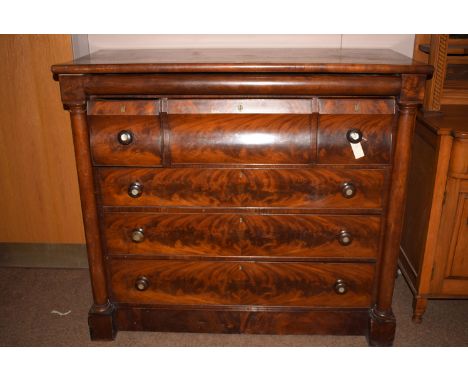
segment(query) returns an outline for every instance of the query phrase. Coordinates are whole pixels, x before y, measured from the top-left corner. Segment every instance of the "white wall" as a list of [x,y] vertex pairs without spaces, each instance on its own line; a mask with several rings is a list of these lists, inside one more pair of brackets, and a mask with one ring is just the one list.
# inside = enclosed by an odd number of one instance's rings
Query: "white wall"
[[358,48],[389,48],[411,57],[413,49],[414,35],[405,34],[383,35],[299,35],[212,35],[177,35],[161,34],[159,35],[88,35],[89,49],[92,52],[102,49],[186,48],[218,48],[241,47],[301,47]]

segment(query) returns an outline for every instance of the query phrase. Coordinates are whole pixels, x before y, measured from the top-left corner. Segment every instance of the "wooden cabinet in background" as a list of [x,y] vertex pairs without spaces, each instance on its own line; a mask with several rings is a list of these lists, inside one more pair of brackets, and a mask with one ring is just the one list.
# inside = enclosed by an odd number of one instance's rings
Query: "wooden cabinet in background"
[[468,106],[460,105],[443,105],[440,114],[426,115],[421,114],[417,116],[416,131],[413,144],[413,155],[408,184],[408,194],[399,265],[415,296],[413,320],[420,323],[429,298],[468,298]]

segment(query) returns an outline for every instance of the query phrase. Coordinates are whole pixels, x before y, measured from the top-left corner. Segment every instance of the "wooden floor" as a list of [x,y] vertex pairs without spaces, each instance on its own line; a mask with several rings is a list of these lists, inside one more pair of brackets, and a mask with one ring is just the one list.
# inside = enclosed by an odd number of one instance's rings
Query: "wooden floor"
[[[367,346],[365,337],[320,336],[224,335],[206,334],[119,332],[115,342],[91,342],[88,335],[87,320],[87,313],[91,303],[91,292],[87,269],[64,270],[54,269],[0,268],[0,346]],[[395,346],[468,346],[468,300],[446,300],[430,301],[423,323],[418,325],[411,322],[411,304],[412,296],[402,276],[397,279],[394,302],[394,311],[398,321]],[[53,310],[70,313],[62,316],[51,313]]]

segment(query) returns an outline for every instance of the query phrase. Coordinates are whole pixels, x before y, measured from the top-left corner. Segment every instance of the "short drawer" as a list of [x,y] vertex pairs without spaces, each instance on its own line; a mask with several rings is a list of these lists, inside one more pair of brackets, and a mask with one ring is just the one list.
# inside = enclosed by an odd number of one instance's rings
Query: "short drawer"
[[219,305],[250,305],[304,307],[370,307],[374,274],[374,264],[332,263],[324,263],[318,264],[294,262],[242,262],[200,261],[194,262],[170,260],[110,260],[110,278],[113,300],[119,303],[142,304]]
[[[317,134],[317,163],[324,164],[389,164],[391,159],[392,139],[392,131],[396,120],[395,115],[395,101],[391,99],[338,99],[319,99],[319,118]],[[356,140],[361,145],[364,155],[356,160],[350,142],[356,143]]]
[[378,209],[382,207],[385,169],[344,169],[323,167],[306,169],[212,169],[188,168],[142,169],[117,169],[105,168],[99,169],[99,179],[104,206],[179,206],[202,207],[258,207],[301,208],[371,208]]
[[302,164],[315,162],[315,131],[312,123],[311,108],[312,100],[284,99],[258,99],[188,100],[168,100],[168,129],[170,133],[169,145],[171,161],[175,164],[198,163],[224,164],[228,163],[263,164]]
[[153,100],[143,100],[125,101],[106,100],[104,101],[92,101],[88,106],[88,122],[90,130],[91,150],[94,163],[98,165],[143,166],[157,166],[161,164],[161,131],[159,115],[159,101]]
[[231,256],[270,257],[361,258],[376,259],[378,255],[381,220],[380,216],[329,215],[273,215],[197,213],[137,213],[109,212],[104,214],[105,242],[109,255],[145,255],[221,257]]

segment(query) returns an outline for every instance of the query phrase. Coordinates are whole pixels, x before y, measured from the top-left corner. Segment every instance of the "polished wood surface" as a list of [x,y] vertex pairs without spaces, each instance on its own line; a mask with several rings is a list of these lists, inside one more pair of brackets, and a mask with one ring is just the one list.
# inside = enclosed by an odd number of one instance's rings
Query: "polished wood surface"
[[379,114],[377,115],[395,114],[396,110],[395,101],[394,99],[364,99],[354,98],[350,99],[342,98],[319,98],[318,103],[318,112],[321,114],[352,114],[356,115]]
[[286,72],[290,73],[299,72],[328,73],[368,73],[387,74],[414,73],[429,74],[433,71],[431,66],[418,64],[408,57],[387,49],[299,49],[176,49],[140,50],[136,49],[128,50],[103,50],[77,59],[72,62],[53,66],[52,71],[57,74],[124,73],[191,72]]
[[[173,96],[177,98],[184,96],[192,97],[197,96],[210,97],[217,96],[226,97],[230,96],[237,97],[253,96],[262,98],[276,96],[322,96],[365,96],[399,96],[402,90],[402,77],[396,76],[373,75],[371,82],[364,76],[334,75],[326,76],[318,74],[273,74],[233,73],[228,75],[212,73],[171,73],[167,74],[148,74],[143,76],[139,74],[117,74],[110,76],[86,76],[60,75],[60,85],[63,104],[69,104],[85,102],[86,97],[98,96],[103,97],[112,94],[118,98],[132,96],[142,97],[147,96],[153,97],[158,96],[162,97]],[[405,92],[421,88],[417,80],[419,78],[424,82],[425,75],[407,77],[413,78],[415,83],[405,88]],[[420,94],[424,90],[418,90]]]
[[216,163],[286,164],[309,163],[313,162],[315,146],[311,132],[314,124],[310,115],[275,114],[267,115],[236,115],[232,114],[194,115],[181,114],[168,116],[168,124],[170,131],[170,147],[172,163]]
[[[392,145],[392,128],[395,121],[394,117],[390,115],[366,116],[368,115],[320,115],[318,125],[317,141],[318,155],[317,162],[323,164],[388,164],[390,160],[390,156]],[[347,132],[356,129],[362,133],[363,138],[360,143],[362,147],[364,154],[362,158],[356,159],[353,153],[350,143],[347,139]]]
[[280,311],[271,309],[263,312],[259,306],[256,311],[247,308],[218,309],[214,306],[210,306],[209,309],[202,309],[198,306],[193,308],[180,306],[169,309],[163,306],[159,307],[133,307],[121,304],[115,316],[115,323],[119,330],[148,330],[160,332],[187,332],[231,334],[235,333],[258,334],[300,334],[343,335],[366,335],[367,329],[368,309],[332,309],[322,310],[284,308]]
[[95,193],[93,192],[94,186],[93,170],[91,160],[89,132],[86,120],[86,111],[84,107],[75,105],[70,107],[70,115],[77,166],[77,170],[80,190],[81,203],[83,214],[83,222],[86,228],[85,233],[88,256],[89,270],[93,281],[92,286],[94,302],[94,310],[101,312],[107,311],[112,308],[109,303],[108,292],[106,286],[106,278],[104,265],[103,252],[100,239],[97,202]]
[[[204,261],[192,262],[169,260],[148,260],[144,262],[136,260],[112,260],[110,265],[112,294],[118,303],[167,304],[179,304],[188,305],[193,304],[285,306],[346,307],[369,307],[371,299],[371,287],[373,280],[374,264],[338,264],[330,263],[324,264],[247,262],[224,262]],[[141,291],[135,288],[135,282],[141,275],[149,279],[148,290]],[[347,291],[343,295],[335,292],[335,283],[341,279],[347,284]]]
[[99,115],[125,116],[146,115],[158,115],[160,111],[160,104],[159,100],[102,100],[96,99],[88,103],[87,107],[88,111],[88,115],[92,116]]
[[[343,169],[339,168],[283,169],[224,169],[182,168],[148,169],[126,169],[100,168],[98,174],[104,206],[157,206],[228,207],[341,208],[382,208],[383,190],[385,179],[385,171],[381,169]],[[142,195],[137,198],[130,197],[128,193],[129,186],[137,181],[142,187]],[[352,198],[344,198],[342,190],[345,183],[352,183],[357,190]]]
[[[103,253],[90,251],[90,257],[105,274],[92,273],[92,283],[108,288],[98,296],[88,318],[92,339],[112,339],[116,330],[180,330],[231,333],[278,333],[367,334],[371,345],[391,345],[396,328],[391,305],[412,134],[417,105],[423,101],[425,79],[431,68],[386,51],[326,51],[294,50],[133,52],[134,61],[129,62],[129,52],[120,52],[111,61],[101,52],[71,64],[52,67],[61,86],[62,102],[72,110],[89,106],[88,120],[93,138],[89,144],[94,157],[92,174],[80,179],[87,200],[97,200],[97,217],[90,222],[89,234],[93,234],[98,220]],[[350,143],[360,140],[365,156],[356,159]],[[106,292],[110,302],[105,307],[96,303]],[[123,108],[118,102],[153,106]],[[82,206],[91,216],[96,216],[91,203]],[[145,118],[155,124],[145,128],[138,118]]]
[[314,104],[315,98],[301,99],[251,99],[246,98],[242,99],[169,99],[167,102],[167,113],[172,114],[264,114],[310,114],[314,112]]
[[49,66],[54,62],[72,59],[71,37],[67,35],[0,35],[0,78],[1,84],[0,95],[0,191],[2,197],[0,201],[0,242],[17,243],[84,244],[84,235],[82,222],[71,131],[69,127],[69,119],[61,104],[57,84],[51,81]]
[[422,114],[418,116],[416,135],[410,178],[410,189],[401,246],[400,267],[414,294],[413,311],[413,322],[421,322],[430,298],[468,298],[468,278],[466,237],[468,236],[466,211],[468,168],[468,136],[467,131],[468,107],[457,105],[442,105],[441,114]]
[[[346,258],[357,258],[376,259],[378,253],[380,225],[381,218],[377,216],[323,215],[256,215],[252,214],[176,213],[169,214],[153,213],[106,213],[104,218],[106,245],[110,255],[122,254],[130,257],[134,254],[153,256],[246,257],[276,257],[280,259],[289,257]],[[143,229],[145,239],[141,242],[133,242],[132,231],[136,229]],[[344,245],[339,242],[340,234],[343,230],[351,236],[351,243]]]
[[[468,279],[468,259],[467,255],[468,251],[468,194],[464,191],[460,198],[456,214],[454,232],[455,237],[452,242],[451,254],[452,260],[451,266],[449,269],[449,273],[451,277],[459,277]],[[464,190],[468,191],[468,184],[466,181],[464,185]]]
[[[161,148],[161,135],[160,122],[158,116],[127,115],[123,116],[101,115],[92,115],[88,117],[88,121],[90,128],[90,134],[93,162],[98,165],[143,166],[155,166],[160,165],[162,161]],[[119,133],[129,133],[132,137],[131,143],[127,144],[122,144],[119,140]]]
[[424,123],[429,129],[437,134],[442,134],[449,133],[458,137],[464,137],[468,136],[468,121],[467,117],[468,113],[468,105],[443,105],[441,108],[441,114],[424,115]]

